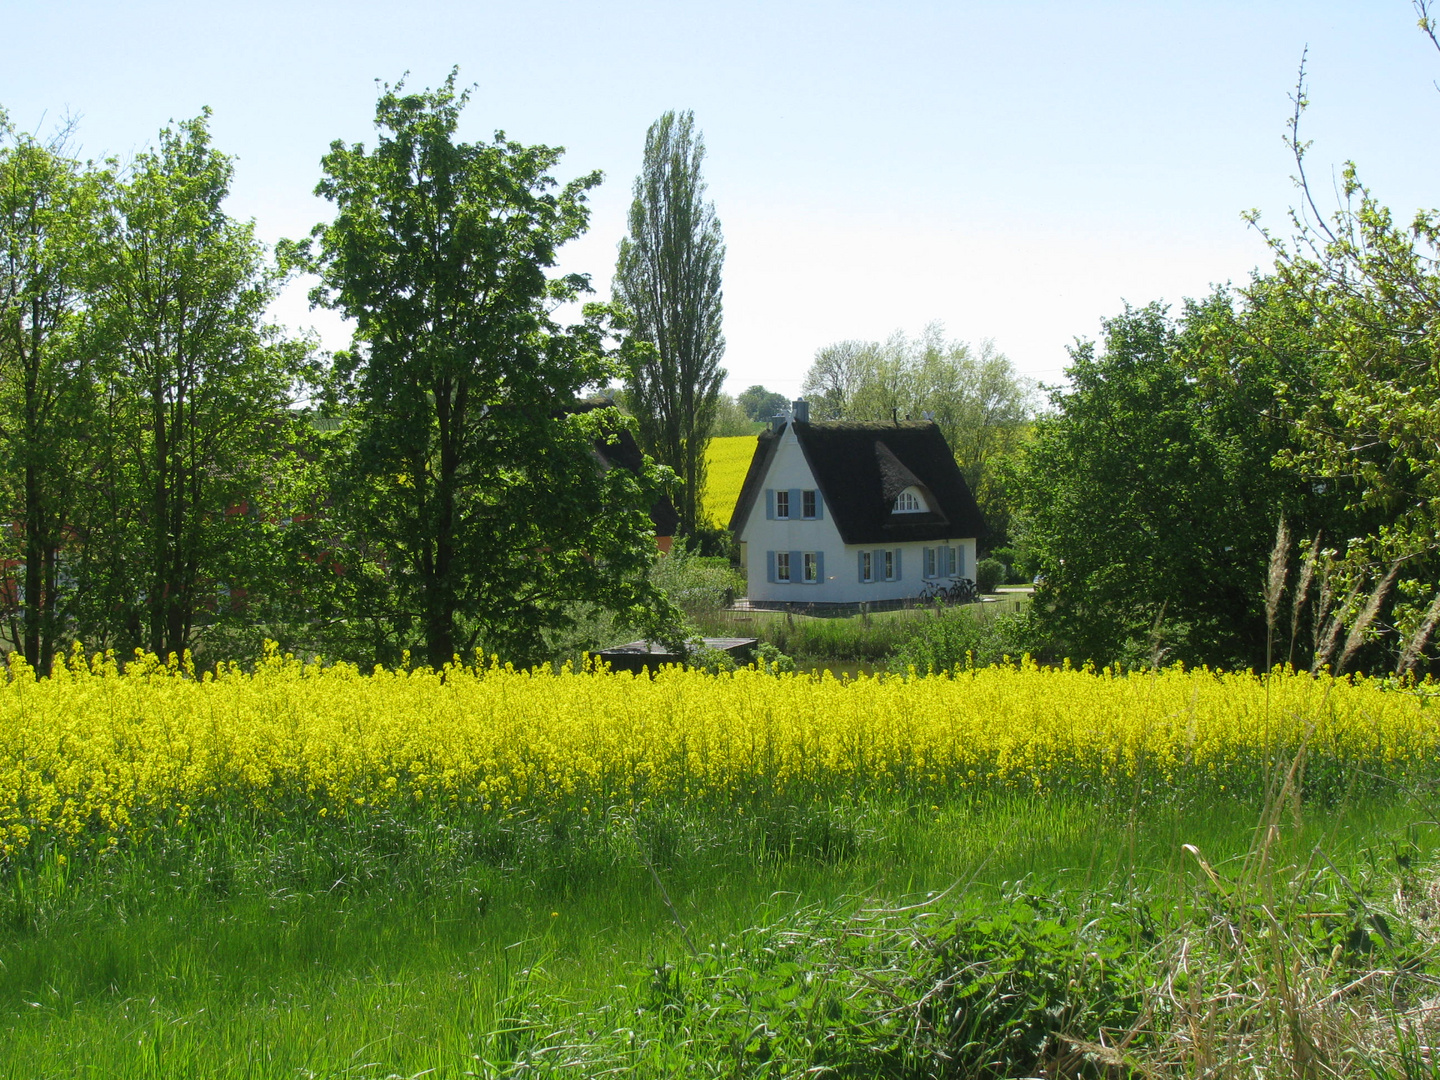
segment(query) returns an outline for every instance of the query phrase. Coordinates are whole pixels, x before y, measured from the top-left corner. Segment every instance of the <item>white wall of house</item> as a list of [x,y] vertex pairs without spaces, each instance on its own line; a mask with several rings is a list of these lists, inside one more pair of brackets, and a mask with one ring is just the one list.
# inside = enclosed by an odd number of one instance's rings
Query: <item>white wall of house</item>
[[[786,427],[761,489],[739,538],[747,576],[747,594],[751,599],[803,603],[850,603],[915,597],[931,580],[925,577],[925,548],[955,548],[956,578],[974,578],[975,538],[962,538],[896,545],[890,548],[898,574],[888,581],[885,576],[885,549],[879,545],[844,545],[830,512],[817,492],[818,512],[814,520],[801,517],[802,506],[792,506],[789,519],[767,519],[767,492],[816,490],[816,484],[792,428]],[[781,551],[790,554],[790,582],[772,581],[771,559]],[[818,581],[804,581],[805,555],[817,556]],[[871,581],[861,581],[862,553],[871,551]],[[948,573],[936,574],[944,585],[952,579]]]

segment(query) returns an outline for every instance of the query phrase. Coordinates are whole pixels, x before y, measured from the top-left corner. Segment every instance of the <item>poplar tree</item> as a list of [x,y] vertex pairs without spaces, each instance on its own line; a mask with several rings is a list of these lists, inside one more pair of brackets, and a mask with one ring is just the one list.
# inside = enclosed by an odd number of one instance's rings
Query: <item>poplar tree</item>
[[713,203],[706,201],[701,169],[706,147],[690,112],[668,111],[647,130],[643,168],[635,182],[628,237],[621,241],[614,288],[616,298],[632,312],[634,336],[652,347],[632,350],[627,385],[629,403],[638,421],[642,446],[658,461],[674,469],[684,483],[676,500],[683,532],[693,533],[701,519],[700,493],[703,487],[706,445],[715,421],[720,388],[726,373],[719,365],[724,352],[721,276],[725,250]]

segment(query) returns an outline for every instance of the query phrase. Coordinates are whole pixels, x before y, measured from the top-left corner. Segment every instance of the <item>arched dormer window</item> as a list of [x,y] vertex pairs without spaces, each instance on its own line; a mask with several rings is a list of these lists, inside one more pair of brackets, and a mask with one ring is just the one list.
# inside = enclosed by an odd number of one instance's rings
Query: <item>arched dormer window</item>
[[929,508],[924,496],[918,487],[912,485],[901,491],[896,498],[892,509],[892,513],[920,513],[927,512]]

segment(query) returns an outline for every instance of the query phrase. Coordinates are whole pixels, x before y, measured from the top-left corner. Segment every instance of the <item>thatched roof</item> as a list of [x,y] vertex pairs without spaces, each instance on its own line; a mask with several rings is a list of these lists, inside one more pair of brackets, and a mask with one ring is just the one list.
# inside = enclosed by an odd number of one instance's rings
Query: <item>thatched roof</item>
[[[846,544],[876,545],[983,536],[987,531],[980,510],[937,424],[927,421],[907,421],[891,423],[790,421],[829,513]],[[761,434],[729,527],[738,533],[762,497],[764,479],[786,426]],[[921,489],[931,510],[923,513],[893,513],[894,497],[911,485]]]

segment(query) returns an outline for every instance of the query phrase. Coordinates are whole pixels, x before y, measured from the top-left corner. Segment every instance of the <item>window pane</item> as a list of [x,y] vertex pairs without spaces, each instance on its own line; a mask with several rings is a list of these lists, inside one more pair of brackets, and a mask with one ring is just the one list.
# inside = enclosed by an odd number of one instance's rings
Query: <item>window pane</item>
[[814,518],[816,515],[816,492],[813,490],[805,490],[802,495],[802,517],[807,518]]
[[788,552],[781,552],[776,554],[776,576],[779,581],[790,581],[790,560]]
[[816,557],[814,553],[807,553],[803,554],[804,570],[804,580],[807,582],[815,582],[817,579],[817,572]]
[[788,490],[782,490],[775,493],[775,505],[777,518],[789,518],[789,494]]

